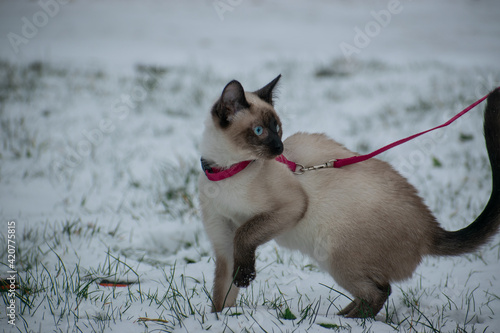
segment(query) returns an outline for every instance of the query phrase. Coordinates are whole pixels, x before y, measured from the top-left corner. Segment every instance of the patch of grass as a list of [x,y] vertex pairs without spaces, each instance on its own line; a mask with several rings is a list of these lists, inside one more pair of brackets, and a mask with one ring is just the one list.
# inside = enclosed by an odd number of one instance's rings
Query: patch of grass
[[331,66],[333,67],[324,67],[318,68],[315,72],[315,76],[319,78],[332,77],[337,77],[341,78],[343,77],[347,77],[351,75],[352,74],[344,69],[337,67],[338,68]]
[[432,110],[435,106],[432,102],[423,97],[419,97],[415,103],[406,107],[406,110],[410,112],[426,112]]
[[188,264],[193,264],[197,262],[196,260],[186,257],[185,256],[184,261]]
[[297,318],[288,307],[280,314],[280,318],[287,320],[293,320],[297,319]]
[[234,312],[227,315],[231,316],[239,316],[243,314],[242,312]]
[[341,326],[337,324],[323,323],[318,323],[318,325],[324,328],[338,331],[346,329],[344,326]]
[[470,134],[460,133],[459,138],[460,142],[464,142],[471,141],[474,139],[474,135],[472,134]]
[[[126,263],[110,254],[102,265],[98,265],[97,269],[84,270],[79,263],[72,265],[64,261],[59,253],[54,248],[49,252],[57,258],[57,263],[53,266],[38,262],[29,271],[19,274],[20,289],[15,293],[20,303],[18,316],[23,320],[36,315],[40,311],[46,312],[43,316],[50,314],[54,319],[56,327],[63,326],[69,324],[75,327],[84,327],[88,325],[94,328],[94,331],[103,332],[108,330],[111,324],[123,316],[130,307],[131,303],[140,301],[140,282],[137,275],[136,289],[128,288],[107,288],[99,287],[97,282],[101,280],[100,276],[112,277],[121,276],[131,273],[138,275],[133,268]],[[86,303],[102,310],[91,314],[84,315],[79,311],[81,303]],[[115,300],[120,300],[121,306],[115,308],[113,304]]]
[[36,131],[30,129],[26,122],[26,118],[22,116],[18,118],[5,118],[0,120],[0,135],[2,150],[1,158],[7,158],[20,159],[24,158],[29,159],[40,155],[40,154],[46,147],[46,143],[38,141]]
[[163,208],[163,213],[173,216],[178,216],[186,214],[196,214],[195,203],[197,192],[197,180],[199,173],[198,164],[193,162],[187,165],[183,163],[177,166],[166,164],[161,167],[157,172],[157,177],[159,180],[156,184],[156,202],[160,204]]
[[433,166],[437,168],[441,168],[442,166],[442,165],[441,161],[437,158],[433,156],[432,159],[433,162]]
[[137,64],[135,67],[136,72],[139,73],[145,73],[150,75],[161,76],[162,76],[168,73],[170,69],[168,67],[162,66],[153,65],[145,64]]

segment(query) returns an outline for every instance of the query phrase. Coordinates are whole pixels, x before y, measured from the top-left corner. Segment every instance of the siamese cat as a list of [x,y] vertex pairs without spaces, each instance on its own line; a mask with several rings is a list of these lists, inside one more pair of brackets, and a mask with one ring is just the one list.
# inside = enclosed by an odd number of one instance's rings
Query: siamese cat
[[316,165],[335,158],[344,158],[357,155],[323,134],[296,133],[282,142],[281,122],[273,106],[273,90],[281,76],[255,92],[246,92],[237,80],[228,83],[206,119],[201,148],[203,173],[199,179],[199,196],[204,227],[215,252],[215,273],[212,310],[218,312],[235,304],[239,287],[247,287],[256,276],[255,265],[255,252],[257,247],[273,239],[281,246],[300,251],[316,260],[321,268],[329,273],[337,283],[354,296],[354,300],[338,313],[350,318],[373,317],[381,310],[391,291],[390,284],[410,277],[425,255],[454,256],[474,251],[484,244],[498,231],[500,223],[500,90],[493,91],[488,99],[484,117],[484,133],[493,175],[493,190],[486,208],[474,222],[463,229],[452,232],[442,229],[413,186],[387,163],[377,159],[373,159],[340,168],[326,168],[297,175],[284,163],[275,159],[280,156],[304,166]]

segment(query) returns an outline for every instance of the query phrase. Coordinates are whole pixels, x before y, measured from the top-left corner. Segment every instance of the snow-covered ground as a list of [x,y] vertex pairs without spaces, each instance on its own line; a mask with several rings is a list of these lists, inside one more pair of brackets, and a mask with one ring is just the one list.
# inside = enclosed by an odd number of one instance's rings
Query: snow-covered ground
[[[15,327],[7,323],[9,293],[1,292],[0,332],[114,332],[169,331],[366,332],[499,332],[500,323],[500,235],[477,253],[455,258],[426,258],[410,280],[394,285],[391,297],[375,320],[350,320],[334,314],[350,301],[339,286],[306,257],[279,249],[273,241],[258,250],[257,279],[240,295],[238,306],[218,315],[209,313],[214,264],[197,208],[196,181],[199,171],[199,144],[206,114],[228,80],[237,79],[249,90],[255,90],[281,73],[280,92],[276,107],[284,123],[285,137],[297,131],[324,132],[356,151],[368,152],[400,138],[440,124],[500,84],[500,2],[494,0],[462,1],[326,1],[199,0],[195,1],[71,1],[0,1],[0,258],[0,278],[8,277],[8,221],[15,221],[17,288]],[[446,229],[459,229],[471,222],[482,210],[489,197],[491,174],[482,135],[482,105],[443,131],[432,133],[382,155],[414,184]],[[103,280],[131,282],[128,287],[107,287],[98,284]]]

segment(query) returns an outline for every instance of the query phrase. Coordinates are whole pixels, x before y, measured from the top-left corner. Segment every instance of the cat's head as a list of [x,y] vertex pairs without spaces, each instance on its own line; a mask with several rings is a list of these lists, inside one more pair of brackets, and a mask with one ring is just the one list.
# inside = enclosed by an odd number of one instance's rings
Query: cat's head
[[234,147],[254,159],[258,158],[271,159],[281,154],[283,150],[281,122],[273,106],[273,91],[281,76],[281,74],[262,88],[254,92],[245,92],[242,86],[238,81],[234,80],[228,83],[225,87],[220,97],[214,105],[211,111],[212,120],[217,131],[221,132],[226,140],[234,145]]

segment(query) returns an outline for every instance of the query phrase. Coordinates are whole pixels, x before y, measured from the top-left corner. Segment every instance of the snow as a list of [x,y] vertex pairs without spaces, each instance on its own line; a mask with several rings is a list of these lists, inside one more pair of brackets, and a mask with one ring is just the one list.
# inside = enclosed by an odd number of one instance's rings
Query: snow
[[[440,124],[500,84],[500,4],[497,0],[389,1],[211,1],[95,1],[1,1],[0,5],[0,140],[0,220],[16,222],[18,278],[29,292],[21,290],[16,329],[7,323],[4,306],[0,307],[0,332],[97,331],[294,331],[329,332],[319,324],[335,324],[334,331],[366,332],[419,331],[466,331],[495,332],[500,326],[500,286],[498,282],[500,243],[498,235],[478,253],[452,258],[426,258],[410,280],[395,284],[388,303],[375,320],[350,320],[334,314],[349,302],[339,287],[308,258],[278,248],[273,241],[258,250],[257,277],[249,289],[241,292],[239,306],[217,316],[211,313],[209,296],[214,266],[210,245],[204,234],[196,201],[196,178],[199,172],[199,147],[206,113],[227,82],[236,77],[247,90],[256,90],[281,73],[277,106],[286,136],[298,131],[324,132],[354,150],[367,153],[400,138]],[[484,103],[451,126],[381,155],[413,183],[443,226],[449,230],[465,227],[482,211],[491,191],[489,166],[483,140],[481,110]],[[125,289],[98,286],[101,277],[136,282]],[[7,263],[7,226],[0,231],[1,263]],[[8,36],[14,33],[26,41],[13,48]],[[347,57],[339,46],[349,44],[359,50]],[[288,307],[298,319],[286,320],[280,316]],[[7,266],[0,265],[0,277],[7,276]],[[30,32],[27,21],[39,24]],[[160,319],[169,321],[144,321],[139,318]]]

